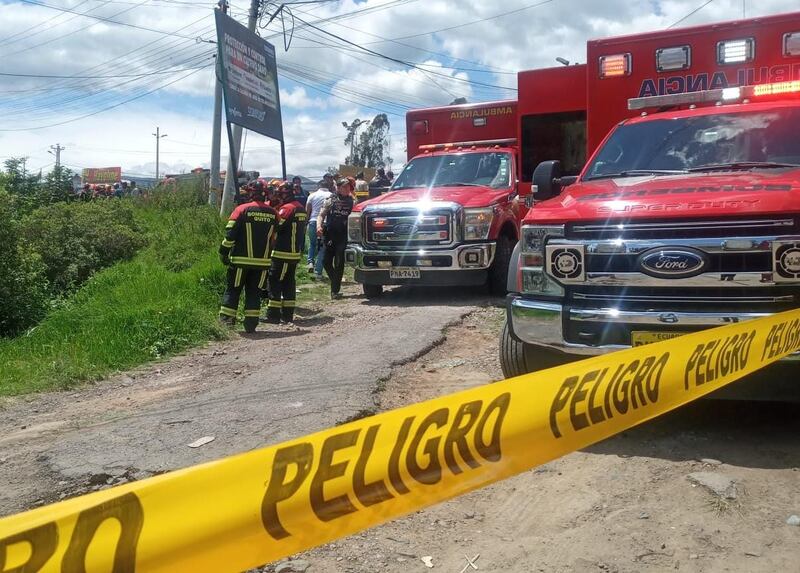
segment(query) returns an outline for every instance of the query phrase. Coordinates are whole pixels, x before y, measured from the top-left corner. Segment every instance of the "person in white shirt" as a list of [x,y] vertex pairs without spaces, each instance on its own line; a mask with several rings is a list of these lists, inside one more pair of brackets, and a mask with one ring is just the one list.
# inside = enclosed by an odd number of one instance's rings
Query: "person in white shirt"
[[365,179],[364,172],[360,172],[356,175],[355,186],[355,194],[357,199],[362,200],[369,197],[369,184]]
[[316,191],[310,194],[306,203],[306,210],[308,214],[308,227],[307,232],[309,248],[308,251],[308,272],[313,271],[316,279],[322,279],[322,275],[324,254],[324,247],[318,239],[316,231],[317,223],[317,219],[326,200],[332,196],[333,178],[331,174],[325,174]]

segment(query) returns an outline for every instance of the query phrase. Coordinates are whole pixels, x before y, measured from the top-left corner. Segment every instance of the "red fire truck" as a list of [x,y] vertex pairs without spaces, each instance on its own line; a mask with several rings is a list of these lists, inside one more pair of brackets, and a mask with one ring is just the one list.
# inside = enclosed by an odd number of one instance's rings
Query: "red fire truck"
[[[580,357],[661,340],[695,330],[754,318],[798,306],[800,285],[800,13],[776,16],[588,42],[585,67],[587,164],[575,175],[562,147],[532,172],[535,205],[523,220],[521,240],[514,253],[509,278],[508,319],[501,340],[502,367],[508,377]],[[520,74],[520,102],[530,97],[524,93]],[[521,123],[525,127],[525,106],[520,104]]]
[[460,105],[411,111],[407,115],[408,152],[409,161],[393,183],[390,192],[358,205],[349,219],[349,246],[345,256],[348,262],[355,265],[355,277],[369,297],[380,295],[384,285],[407,284],[453,286],[489,284],[492,290],[505,293],[507,272],[512,251],[519,238],[519,224],[527,208],[518,201],[517,106],[513,100],[488,103]]

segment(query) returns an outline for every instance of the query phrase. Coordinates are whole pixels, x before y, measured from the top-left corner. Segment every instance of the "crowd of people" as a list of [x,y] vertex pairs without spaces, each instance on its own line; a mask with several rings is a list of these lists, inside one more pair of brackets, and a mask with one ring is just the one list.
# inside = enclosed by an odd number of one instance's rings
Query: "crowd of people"
[[[268,299],[265,321],[269,323],[293,323],[296,297],[296,271],[307,246],[307,268],[316,280],[323,280],[323,270],[329,279],[332,299],[340,298],[348,230],[348,218],[357,202],[357,190],[366,184],[371,193],[373,186],[364,180],[362,172],[356,178],[325,174],[314,193],[308,194],[303,190],[301,178],[296,177],[291,181],[257,179],[241,187],[234,210],[226,226],[225,235],[219,250],[222,262],[228,267],[227,282],[220,310],[220,320],[231,327],[235,323],[240,299],[244,290],[244,327],[247,332],[253,332],[260,320],[262,299]],[[380,169],[381,187],[389,187],[391,173],[386,174]]]
[[81,201],[87,201],[95,199],[133,197],[138,197],[142,195],[142,192],[135,181],[123,181],[110,184],[95,184],[85,183],[81,188],[76,189],[74,199]]

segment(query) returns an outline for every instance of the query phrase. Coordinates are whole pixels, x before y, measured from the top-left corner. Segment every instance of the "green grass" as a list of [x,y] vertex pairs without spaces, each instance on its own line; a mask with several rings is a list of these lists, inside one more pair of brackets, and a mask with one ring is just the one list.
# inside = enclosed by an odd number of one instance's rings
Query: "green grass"
[[177,273],[137,260],[116,265],[95,275],[66,305],[50,314],[42,323],[21,337],[0,341],[0,395],[11,395],[57,388],[66,388],[78,382],[96,379],[116,370],[132,367],[225,335],[215,319],[219,296],[219,264],[210,256],[189,271]]
[[[78,383],[101,378],[115,371],[131,368],[225,336],[227,332],[217,323],[220,296],[224,288],[225,268],[219,263],[216,251],[225,225],[216,212],[202,203],[192,188],[134,202],[137,221],[145,231],[149,244],[129,262],[120,263],[97,273],[73,295],[64,301],[38,325],[19,337],[0,340],[0,395],[15,395],[57,388],[68,388]],[[303,264],[298,270],[298,284],[309,280]]]

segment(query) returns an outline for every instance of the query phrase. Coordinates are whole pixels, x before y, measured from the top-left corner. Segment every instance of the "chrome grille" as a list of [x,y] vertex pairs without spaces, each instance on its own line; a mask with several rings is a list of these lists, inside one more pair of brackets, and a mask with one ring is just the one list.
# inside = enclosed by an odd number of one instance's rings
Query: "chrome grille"
[[390,248],[443,247],[452,245],[456,240],[455,213],[451,207],[437,207],[420,212],[419,208],[412,206],[401,207],[397,206],[388,206],[384,208],[379,205],[364,210],[364,227],[366,243],[374,246]]
[[[718,221],[646,221],[572,224],[563,237],[549,240],[546,253],[549,274],[551,252],[571,246],[582,250],[585,275],[580,281],[559,281],[565,288],[567,300],[578,308],[610,308],[647,311],[666,311],[676,308],[695,310],[754,310],[772,312],[796,307],[800,302],[800,276],[795,280],[779,277],[776,268],[776,259],[785,251],[783,265],[793,271],[800,268],[800,231],[796,217],[746,218]],[[696,272],[681,275],[680,271],[654,273],[648,262],[661,256],[668,260],[677,251],[678,257],[695,254],[702,262]]]
[[601,223],[576,223],[567,226],[566,237],[576,239],[655,239],[721,237],[738,237],[754,235],[785,235],[800,232],[797,222],[794,218],[786,217],[784,218],[756,218],[721,220],[688,220],[642,221],[611,220]]

